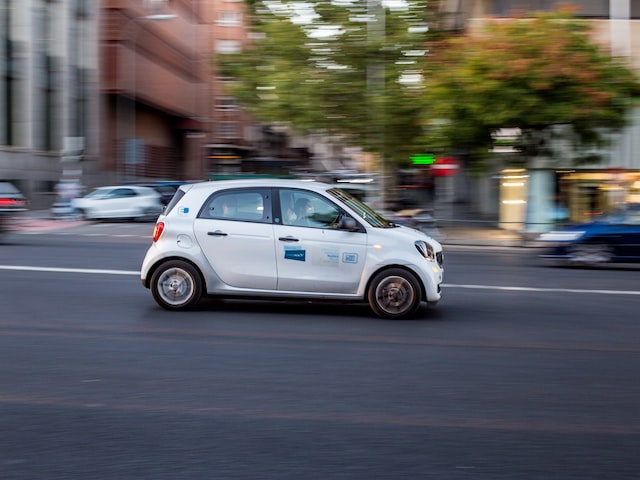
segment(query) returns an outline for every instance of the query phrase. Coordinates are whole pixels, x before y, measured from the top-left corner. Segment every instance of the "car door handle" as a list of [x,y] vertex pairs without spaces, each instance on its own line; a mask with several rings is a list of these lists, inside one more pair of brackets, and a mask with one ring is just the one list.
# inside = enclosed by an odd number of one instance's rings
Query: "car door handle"
[[212,236],[219,236],[219,237],[223,236],[227,236],[227,233],[223,232],[219,230],[217,230],[213,232],[208,232],[207,235]]
[[286,236],[288,237],[279,237],[279,240],[285,242],[297,242],[300,240],[296,238],[291,236]]

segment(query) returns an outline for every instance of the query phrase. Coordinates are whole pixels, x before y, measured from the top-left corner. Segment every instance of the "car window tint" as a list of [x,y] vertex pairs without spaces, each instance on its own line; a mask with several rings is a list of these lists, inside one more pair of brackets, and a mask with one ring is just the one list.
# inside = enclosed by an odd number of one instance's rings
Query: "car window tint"
[[627,216],[626,223],[630,225],[640,225],[640,212],[638,211],[630,211]]
[[279,197],[281,209],[282,225],[303,226],[315,228],[335,228],[339,220],[342,215],[342,211],[335,205],[323,197],[313,193],[300,190],[290,189],[281,189],[279,193]]
[[167,205],[164,212],[166,214],[168,214],[182,198],[185,194],[184,190],[179,188],[176,192],[173,197]]
[[219,192],[210,198],[206,203],[200,214],[201,218],[221,219],[239,221],[264,222],[270,221],[270,208],[268,205],[268,195],[261,191],[253,189],[254,190],[234,190]]

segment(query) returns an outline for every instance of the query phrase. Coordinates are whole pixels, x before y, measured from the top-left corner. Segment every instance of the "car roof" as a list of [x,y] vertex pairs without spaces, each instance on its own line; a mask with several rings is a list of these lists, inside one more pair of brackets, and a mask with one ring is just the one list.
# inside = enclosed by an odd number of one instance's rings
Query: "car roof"
[[136,185],[109,185],[107,186],[99,186],[94,188],[94,190],[108,190],[121,188],[140,189],[147,191],[149,190],[153,190],[153,188],[144,186]]
[[269,179],[240,179],[226,180],[208,181],[197,183],[186,184],[181,187],[187,190],[207,190],[214,191],[231,188],[246,188],[250,187],[259,188],[270,188],[274,187],[287,188],[298,188],[311,190],[320,192],[336,186],[316,181],[311,181],[291,179],[267,178]]

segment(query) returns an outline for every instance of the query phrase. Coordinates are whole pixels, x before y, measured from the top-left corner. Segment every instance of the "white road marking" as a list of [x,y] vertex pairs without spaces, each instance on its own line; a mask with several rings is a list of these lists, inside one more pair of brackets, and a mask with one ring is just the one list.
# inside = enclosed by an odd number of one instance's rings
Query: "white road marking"
[[116,275],[140,275],[140,271],[115,270],[107,269],[62,268],[56,267],[19,266],[5,265],[0,265],[0,270],[27,271],[52,272],[63,273],[76,273],[93,274]]
[[[515,286],[484,285],[463,284],[443,284],[442,288],[452,288],[486,290],[506,291],[529,292],[564,293],[589,294],[618,295],[633,295],[640,296],[640,291],[626,290],[586,289],[566,288],[519,287]],[[27,266],[0,265],[0,270],[49,272],[68,273],[98,274],[107,275],[124,275],[139,276],[141,272],[129,270],[95,269],[49,267]]]
[[515,291],[535,292],[572,293],[602,294],[617,295],[640,295],[640,291],[618,290],[590,289],[553,288],[529,287],[503,286],[479,285],[442,284],[443,288],[483,289],[488,290]]

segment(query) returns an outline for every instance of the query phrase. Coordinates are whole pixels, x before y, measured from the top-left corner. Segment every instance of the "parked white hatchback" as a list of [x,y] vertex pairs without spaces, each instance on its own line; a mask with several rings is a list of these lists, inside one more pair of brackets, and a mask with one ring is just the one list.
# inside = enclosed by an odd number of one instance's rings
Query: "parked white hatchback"
[[121,186],[105,186],[96,188],[83,197],[71,199],[71,210],[74,215],[87,220],[124,219],[154,221],[162,211],[163,207],[160,194],[154,188],[132,185],[123,185]]
[[440,300],[443,277],[443,250],[439,242],[419,231],[392,223],[353,196],[334,186],[322,183],[279,179],[250,179],[206,182],[182,185],[158,219],[154,229],[153,240],[142,263],[141,280],[159,305],[169,310],[181,310],[193,307],[203,295],[232,298],[293,299],[367,302],[378,316],[392,319],[407,318],[414,315],[422,303],[435,304]]

